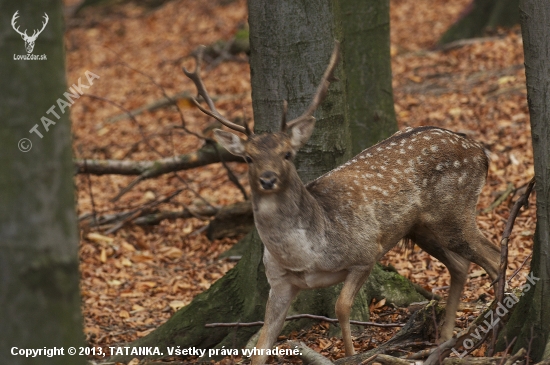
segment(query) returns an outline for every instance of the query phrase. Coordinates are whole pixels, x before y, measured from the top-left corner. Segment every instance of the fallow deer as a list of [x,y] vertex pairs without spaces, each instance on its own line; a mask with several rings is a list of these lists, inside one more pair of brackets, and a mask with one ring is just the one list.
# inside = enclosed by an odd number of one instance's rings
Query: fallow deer
[[[336,314],[341,327],[346,356],[355,354],[349,321],[351,307],[356,294],[367,279],[375,263],[402,239],[409,239],[443,263],[451,273],[451,284],[440,341],[452,337],[459,302],[471,261],[483,267],[494,281],[498,277],[499,249],[483,236],[476,225],[476,204],[487,175],[488,159],[482,145],[462,135],[437,127],[408,128],[365,150],[349,161],[306,185],[302,183],[292,161],[299,149],[308,141],[315,124],[314,112],[323,99],[332,80],[339,53],[337,45],[308,110],[299,117],[284,124],[280,132],[255,135],[248,128],[231,122],[217,111],[201,80],[198,58],[195,72],[183,71],[195,84],[199,94],[207,103],[209,110],[194,102],[200,109],[232,129],[247,135],[246,141],[231,132],[215,130],[216,140],[230,152],[244,158],[248,164],[255,224],[265,247],[263,260],[270,289],[263,326],[256,348],[267,349],[273,345],[282,327],[291,302],[300,290],[324,287],[345,282],[336,303]],[[252,365],[264,364],[268,356],[253,356]]]

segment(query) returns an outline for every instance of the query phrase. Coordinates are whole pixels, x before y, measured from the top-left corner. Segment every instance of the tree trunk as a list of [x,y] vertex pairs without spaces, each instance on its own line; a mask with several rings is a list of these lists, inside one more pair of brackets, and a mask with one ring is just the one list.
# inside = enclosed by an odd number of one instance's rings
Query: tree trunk
[[519,0],[472,0],[471,4],[469,4],[460,17],[443,35],[439,40],[439,44],[441,45],[461,39],[478,37],[483,35],[486,30],[498,27],[511,27],[519,22]]
[[[303,181],[308,182],[348,160],[352,155],[352,140],[349,129],[351,109],[346,107],[347,92],[361,93],[360,89],[366,85],[384,85],[391,101],[391,73],[370,71],[372,53],[366,53],[362,58],[351,54],[351,47],[357,43],[354,37],[364,38],[367,33],[344,29],[348,5],[344,2],[321,0],[298,2],[290,0],[275,1],[251,0],[249,6],[251,82],[256,133],[278,131],[281,127],[284,99],[288,102],[288,120],[300,115],[309,105],[328,62],[336,39],[343,37],[343,61],[337,68],[337,77],[342,81],[332,83],[327,97],[316,113],[317,122],[313,135],[306,146],[301,149],[296,159],[296,166]],[[269,289],[262,264],[263,246],[255,230],[246,239],[238,244],[243,255],[237,266],[213,285],[210,289],[196,297],[191,304],[182,309],[156,331],[132,344],[136,346],[161,345],[197,346],[203,348],[241,348],[259,328],[204,328],[204,323],[219,322],[248,322],[262,320]],[[361,292],[357,296],[351,317],[358,320],[369,320],[369,304],[372,299],[386,297],[388,302],[403,305],[424,299],[407,280],[392,271],[387,271],[377,266]],[[288,314],[305,313],[335,317],[334,307],[340,285],[328,288],[300,292]],[[379,123],[369,137],[377,136],[369,143],[392,133],[396,125],[387,122],[394,116],[393,104],[386,98],[374,97],[374,93],[370,93],[371,100],[364,100],[380,118],[365,117],[355,123]],[[385,70],[389,71],[389,28],[382,19],[381,29],[386,33],[379,47],[387,47],[387,52],[381,51],[384,56]],[[287,321],[285,332],[311,325],[312,320]],[[364,15],[373,9],[377,1],[371,0],[356,4]],[[350,85],[346,80],[363,78],[361,86]],[[390,11],[385,0],[379,11]],[[382,65],[382,56],[373,64]],[[380,18],[389,18],[389,13]]]
[[[0,79],[2,83],[0,104],[0,214],[0,364],[84,364],[86,358],[66,355],[70,346],[78,347],[84,345],[80,309],[78,258],[78,236],[75,209],[70,127],[68,113],[61,113],[56,102],[68,90],[65,78],[62,5],[59,1],[34,1],[18,2],[0,0],[0,41],[3,45],[3,55],[0,61]],[[11,18],[18,9],[20,17],[16,21],[21,29],[29,29],[28,34],[42,26],[44,11],[50,19],[43,32],[38,37],[33,51],[35,55],[46,54],[48,60],[15,60],[14,55],[27,55],[23,39],[11,26]],[[34,357],[20,356],[19,349],[54,349],[64,348],[63,355],[49,357],[45,354]],[[47,133],[40,121],[43,116],[54,118],[56,125],[50,125]],[[44,138],[28,131],[36,124]],[[59,119],[45,113],[54,105]]]
[[341,0],[334,2],[334,12],[340,26],[339,32],[342,38],[343,64],[346,72],[345,83],[346,97],[348,109],[347,113],[352,142],[352,151],[354,155],[388,137],[396,131],[397,127],[393,99],[390,54],[390,37],[389,0],[372,1]]
[[518,336],[513,353],[522,347],[531,349],[530,357],[536,362],[550,359],[549,330],[550,326],[550,264],[550,153],[550,4],[547,0],[521,0],[520,10],[525,62],[529,108],[531,119],[532,137],[534,153],[534,162],[536,182],[535,188],[537,201],[537,220],[532,263],[532,275],[540,280],[532,279],[537,285],[524,289],[524,293],[502,335],[501,346],[505,344],[505,338],[509,341]]

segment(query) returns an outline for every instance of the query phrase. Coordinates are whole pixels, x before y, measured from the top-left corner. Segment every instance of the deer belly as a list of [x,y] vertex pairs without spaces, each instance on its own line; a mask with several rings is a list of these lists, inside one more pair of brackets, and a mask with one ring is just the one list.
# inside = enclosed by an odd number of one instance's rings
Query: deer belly
[[296,272],[326,271],[322,264],[326,259],[322,249],[325,240],[323,238],[311,239],[307,234],[305,229],[290,229],[283,233],[280,233],[275,236],[268,235],[264,235],[259,231],[260,235],[265,246],[275,261],[284,269]]
[[290,272],[289,278],[292,283],[302,289],[309,289],[320,288],[330,286],[344,281],[348,273],[347,269],[336,272],[327,272],[323,271],[315,272]]

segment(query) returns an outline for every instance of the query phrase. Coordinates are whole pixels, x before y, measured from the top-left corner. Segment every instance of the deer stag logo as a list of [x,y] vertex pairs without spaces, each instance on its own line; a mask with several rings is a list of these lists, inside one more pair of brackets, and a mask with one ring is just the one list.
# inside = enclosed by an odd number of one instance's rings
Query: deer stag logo
[[47,14],[45,12],[43,18],[46,20],[42,24],[42,29],[38,30],[34,29],[32,36],[27,36],[27,29],[23,32],[19,31],[19,26],[16,27],[16,19],[19,18],[18,11],[16,11],[13,16],[11,23],[13,28],[16,32],[20,34],[25,43],[25,47],[28,54],[32,53],[37,38],[45,28],[47,24],[49,19]]

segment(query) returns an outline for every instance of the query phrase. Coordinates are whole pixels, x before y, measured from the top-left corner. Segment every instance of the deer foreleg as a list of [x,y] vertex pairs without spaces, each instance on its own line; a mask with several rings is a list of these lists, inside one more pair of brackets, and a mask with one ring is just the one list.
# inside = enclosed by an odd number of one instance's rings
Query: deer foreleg
[[[258,349],[270,349],[274,343],[283,326],[286,316],[288,310],[292,301],[299,291],[299,289],[291,284],[282,280],[278,280],[275,283],[270,281],[271,287],[267,303],[264,321],[256,347]],[[252,365],[260,365],[265,363],[268,356],[264,354],[252,356]]]

